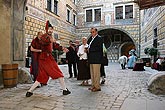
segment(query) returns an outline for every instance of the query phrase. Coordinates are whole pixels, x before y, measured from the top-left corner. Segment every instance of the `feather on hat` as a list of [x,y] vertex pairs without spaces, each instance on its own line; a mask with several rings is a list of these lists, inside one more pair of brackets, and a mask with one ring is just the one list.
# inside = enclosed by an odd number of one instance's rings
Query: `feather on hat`
[[48,19],[46,22],[46,24],[45,29],[47,33],[48,31],[49,26],[50,27],[54,28],[53,27],[50,23]]

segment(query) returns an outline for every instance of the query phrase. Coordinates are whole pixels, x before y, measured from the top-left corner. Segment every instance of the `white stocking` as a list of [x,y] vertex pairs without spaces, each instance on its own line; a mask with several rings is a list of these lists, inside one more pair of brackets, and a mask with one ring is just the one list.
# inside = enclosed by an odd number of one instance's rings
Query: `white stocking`
[[63,90],[67,90],[66,87],[64,80],[64,79],[65,78],[61,77],[59,78],[58,78],[61,86]]
[[35,82],[28,91],[29,92],[33,92],[33,90],[41,83],[37,81],[35,81]]

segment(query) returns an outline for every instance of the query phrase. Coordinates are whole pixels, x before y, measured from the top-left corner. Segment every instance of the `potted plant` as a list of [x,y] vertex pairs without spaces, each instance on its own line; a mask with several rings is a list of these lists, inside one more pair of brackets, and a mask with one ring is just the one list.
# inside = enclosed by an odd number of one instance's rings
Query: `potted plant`
[[[158,49],[154,47],[150,47],[152,48],[145,48],[144,53],[151,56],[151,63],[153,66],[154,62],[156,62],[157,55],[159,54]],[[153,67],[152,66],[152,68],[153,68]]]
[[158,49],[153,47],[148,50],[148,54],[151,56],[155,56],[158,55]]
[[52,54],[56,61],[58,60],[59,56],[63,54],[65,52],[57,50],[53,50],[52,53]]
[[150,47],[149,49],[148,47],[144,49],[144,53],[147,55],[149,55],[149,51]]

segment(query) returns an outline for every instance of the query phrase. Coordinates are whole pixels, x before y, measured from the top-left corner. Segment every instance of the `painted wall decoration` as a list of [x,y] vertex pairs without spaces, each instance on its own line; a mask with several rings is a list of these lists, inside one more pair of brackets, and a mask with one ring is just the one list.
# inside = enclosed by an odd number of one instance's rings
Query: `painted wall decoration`
[[12,35],[13,33],[12,37],[13,35],[13,61],[23,61],[24,59],[24,50],[23,52],[24,48],[24,16],[26,0],[14,0],[13,3],[13,21],[12,19],[13,23],[12,25],[13,30]]

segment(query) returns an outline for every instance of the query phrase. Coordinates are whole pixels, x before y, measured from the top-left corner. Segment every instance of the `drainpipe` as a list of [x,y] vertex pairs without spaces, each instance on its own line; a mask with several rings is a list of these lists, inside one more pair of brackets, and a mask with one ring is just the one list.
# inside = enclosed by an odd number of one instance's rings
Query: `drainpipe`
[[139,42],[138,47],[139,45],[138,49],[139,47],[139,58],[140,56],[141,51],[140,53],[141,50],[141,19],[140,6],[139,8]]

